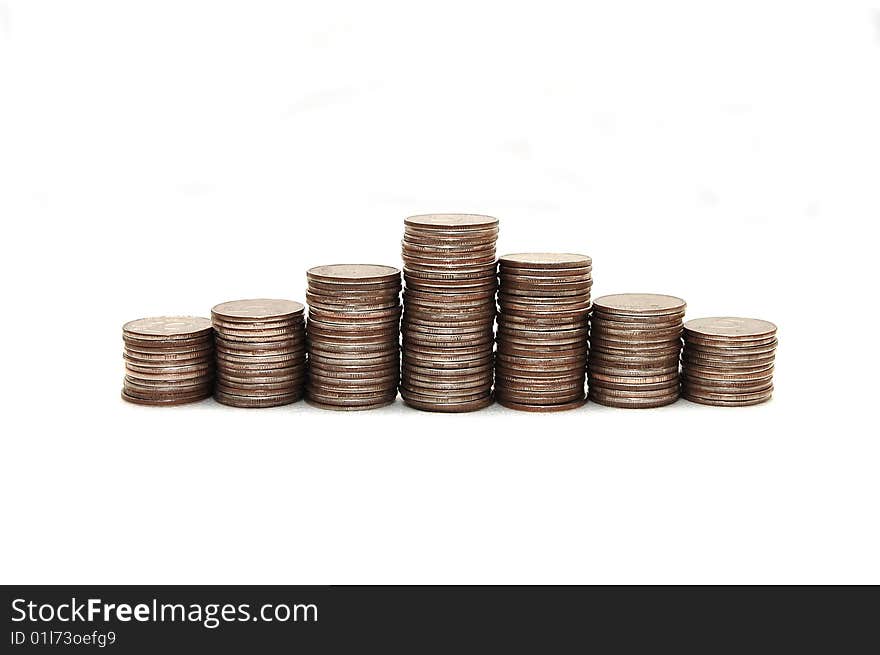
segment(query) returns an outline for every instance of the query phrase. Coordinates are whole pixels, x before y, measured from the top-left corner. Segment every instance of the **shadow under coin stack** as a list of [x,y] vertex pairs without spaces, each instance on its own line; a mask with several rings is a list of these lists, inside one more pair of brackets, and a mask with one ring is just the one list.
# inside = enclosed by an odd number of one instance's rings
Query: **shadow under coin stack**
[[210,319],[199,317],[157,317],[140,319],[126,323],[123,327],[125,374],[122,398],[136,404],[155,406],[177,405],[202,400],[210,396],[213,390],[214,372],[213,337]]
[[659,407],[675,402],[679,396],[679,361],[683,320],[686,307],[685,301],[673,296],[653,294],[619,294],[600,297],[594,301],[591,322],[588,374],[590,399],[603,405],[625,408],[642,408]]
[[402,250],[405,283],[402,335],[403,357],[401,381],[401,395],[407,404],[419,410],[445,412],[466,412],[480,409],[492,403],[495,296],[497,285],[496,243],[498,234],[498,219],[489,216],[460,214],[432,214],[406,218]]
[[691,320],[684,324],[684,347],[682,353],[682,395],[685,399],[702,404],[721,406],[737,406],[752,405],[764,402],[772,396],[775,353],[777,344],[776,327],[773,323],[757,319],[730,317],[711,317]]
[[212,320],[215,333],[217,372],[215,400],[226,405],[245,408],[271,407],[289,404],[302,398],[305,378],[305,351],[304,306],[296,301],[269,299],[249,299],[222,303],[212,308]]
[[521,253],[502,256],[499,261],[498,330],[497,340],[495,398],[501,404],[509,408],[530,411],[555,411],[576,408],[585,402],[584,386],[587,360],[588,315],[592,282],[590,257],[576,254],[538,253]]
[[307,385],[307,401],[318,407],[337,410],[367,410],[391,404],[396,398],[399,379],[399,330],[401,310],[400,301],[401,281],[399,269],[380,265],[343,265],[316,266],[307,272],[309,375]]

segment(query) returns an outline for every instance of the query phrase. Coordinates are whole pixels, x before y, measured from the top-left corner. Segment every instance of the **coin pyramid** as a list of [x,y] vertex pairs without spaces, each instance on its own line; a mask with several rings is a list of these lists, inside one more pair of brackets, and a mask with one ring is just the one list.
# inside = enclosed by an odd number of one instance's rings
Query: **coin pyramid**
[[210,319],[200,317],[175,316],[137,319],[123,325],[123,354],[125,370],[122,398],[135,404],[159,406],[175,405],[198,401],[209,397],[213,391],[214,374],[213,338]]
[[215,306],[211,312],[216,344],[217,380],[214,396],[217,401],[230,406],[255,408],[285,405],[300,399],[303,394],[306,367],[305,356],[304,306],[296,301],[272,299],[248,299],[226,302]]
[[530,411],[550,411],[570,409],[581,406],[585,400],[584,388],[587,360],[588,316],[592,283],[592,259],[586,255],[551,253],[519,253],[502,256],[499,261],[498,324],[495,372],[495,399],[508,408]]
[[772,398],[777,326],[757,318],[711,317],[684,322],[686,301],[671,295],[636,293],[606,295],[592,301],[592,259],[584,254],[533,252],[496,256],[499,220],[479,214],[423,214],[405,218],[402,244],[403,274],[396,267],[368,264],[340,264],[314,267],[307,271],[307,320],[303,304],[287,300],[254,299],[226,302],[212,308],[211,319],[181,316],[138,319],[123,325],[125,374],[122,396],[126,401],[147,405],[174,405],[200,400],[213,393],[218,402],[239,407],[269,407],[291,403],[304,396],[311,405],[331,410],[367,410],[393,403],[399,391],[406,405],[429,412],[471,412],[494,403],[520,411],[545,412],[575,409],[589,400],[612,407],[645,408],[666,406],[682,396],[696,403],[724,406],[754,405]]
[[681,356],[682,370],[682,396],[688,400],[703,404],[721,406],[737,406],[758,404],[767,401],[772,396],[775,352],[777,346],[776,327],[773,323],[757,319],[733,317],[711,317],[691,320],[684,324],[684,345]]
[[307,331],[309,362],[309,372],[306,390],[309,403],[322,408],[341,410],[367,410],[392,403],[396,398],[399,379],[399,329],[401,312],[400,297],[401,285],[400,270],[389,266],[340,264],[314,267],[307,272],[307,299],[309,310]]
[[679,396],[679,357],[681,349],[682,322],[686,306],[685,300],[672,296],[655,294],[618,294],[600,297],[594,301],[590,327],[590,350],[588,368],[589,398],[598,403],[612,407],[635,408],[659,407],[676,401]]
[[444,412],[463,412],[481,409],[492,403],[495,297],[497,285],[496,243],[498,234],[498,220],[490,216],[459,214],[432,214],[408,217],[405,221],[402,251],[405,284],[402,341],[401,395],[409,406],[422,410]]

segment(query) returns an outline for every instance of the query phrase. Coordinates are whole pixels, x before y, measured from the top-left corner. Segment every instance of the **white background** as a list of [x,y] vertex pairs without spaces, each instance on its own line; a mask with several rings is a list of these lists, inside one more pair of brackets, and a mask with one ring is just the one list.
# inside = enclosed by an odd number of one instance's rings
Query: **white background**
[[[880,10],[876,2],[645,3],[113,2],[0,1],[0,217],[3,223],[2,416],[0,580],[9,583],[880,583],[878,509],[876,228],[880,213]],[[216,302],[249,297],[304,298],[305,268],[339,261],[398,264],[404,216],[437,210],[488,213],[501,218],[499,251],[576,250],[594,257],[594,295],[631,291],[672,293],[688,300],[688,317],[746,314],[779,324],[776,394],[766,406],[729,410],[680,403],[658,410],[613,410],[594,405],[558,415],[522,414],[498,407],[462,416],[427,415],[401,405],[366,413],[333,413],[298,404],[270,410],[235,410],[208,402],[175,409],[140,408],[122,402],[121,324],[142,315],[207,314]]]

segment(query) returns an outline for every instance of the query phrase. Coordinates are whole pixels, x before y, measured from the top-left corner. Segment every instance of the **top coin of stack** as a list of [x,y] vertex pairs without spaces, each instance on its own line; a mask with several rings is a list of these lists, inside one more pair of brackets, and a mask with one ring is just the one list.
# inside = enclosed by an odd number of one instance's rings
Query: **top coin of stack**
[[497,340],[495,397],[498,402],[510,408],[531,411],[549,411],[569,409],[583,405],[587,354],[587,320],[592,282],[591,258],[585,255],[552,253],[519,253],[502,256],[499,261],[498,330]]
[[399,269],[387,266],[342,264],[314,267],[307,272],[309,374],[307,384],[307,401],[318,407],[340,410],[362,410],[375,408],[392,403],[396,397],[399,378],[399,339],[401,279]]
[[305,374],[304,306],[296,301],[269,299],[248,299],[226,302],[216,305],[211,311],[216,343],[217,378],[215,398],[218,402],[235,407],[270,407],[288,404],[302,398]]
[[589,398],[601,404],[616,407],[657,407],[673,403],[679,397],[679,376],[678,361],[681,348],[682,324],[686,306],[685,300],[672,296],[655,294],[620,294],[600,297],[594,301],[590,333],[590,349],[588,369],[589,385]]
[[759,404],[772,396],[775,352],[778,341],[776,335],[777,328],[773,323],[757,319],[733,317],[712,317],[690,320],[684,324],[684,347],[682,353],[682,396],[688,400],[704,404],[722,406],[737,406]]
[[177,316],[139,319],[126,323],[123,327],[125,374],[122,398],[133,403],[145,405],[175,405],[201,400],[211,395],[214,381],[213,338],[210,319],[200,317]]
[[498,219],[489,216],[462,214],[431,214],[406,218],[402,252],[405,278],[401,394],[407,404],[415,408],[430,411],[459,412],[474,411],[492,403],[495,294],[497,284],[495,246],[498,234]]

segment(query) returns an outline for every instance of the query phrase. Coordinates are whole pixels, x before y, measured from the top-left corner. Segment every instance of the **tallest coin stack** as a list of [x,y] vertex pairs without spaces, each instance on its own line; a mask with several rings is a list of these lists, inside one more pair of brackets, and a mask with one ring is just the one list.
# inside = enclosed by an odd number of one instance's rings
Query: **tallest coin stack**
[[427,411],[464,412],[480,409],[492,403],[494,324],[497,281],[496,243],[498,234],[498,219],[489,216],[460,214],[433,214],[408,217],[405,221],[405,232],[402,247],[405,286],[402,343],[401,395],[409,406]]

